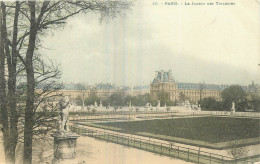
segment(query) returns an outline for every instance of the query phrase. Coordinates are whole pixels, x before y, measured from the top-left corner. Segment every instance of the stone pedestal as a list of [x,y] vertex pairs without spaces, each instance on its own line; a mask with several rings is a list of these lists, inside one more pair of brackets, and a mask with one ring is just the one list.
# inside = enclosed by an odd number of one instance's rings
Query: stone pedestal
[[136,118],[136,114],[129,114],[129,115],[128,119],[131,120],[135,120]]
[[76,134],[71,132],[58,132],[51,135],[54,137],[54,157],[52,163],[55,164],[59,164],[70,161],[74,159],[76,155],[76,141],[79,136],[79,135]]

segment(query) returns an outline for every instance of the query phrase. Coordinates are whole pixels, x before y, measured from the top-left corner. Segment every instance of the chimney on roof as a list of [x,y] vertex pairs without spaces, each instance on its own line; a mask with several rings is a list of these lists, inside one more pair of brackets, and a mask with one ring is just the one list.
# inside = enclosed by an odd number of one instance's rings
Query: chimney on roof
[[160,72],[156,71],[155,72],[155,78],[159,77],[158,76],[158,73]]
[[164,72],[165,71],[161,70],[161,75],[160,80],[163,81],[163,78]]

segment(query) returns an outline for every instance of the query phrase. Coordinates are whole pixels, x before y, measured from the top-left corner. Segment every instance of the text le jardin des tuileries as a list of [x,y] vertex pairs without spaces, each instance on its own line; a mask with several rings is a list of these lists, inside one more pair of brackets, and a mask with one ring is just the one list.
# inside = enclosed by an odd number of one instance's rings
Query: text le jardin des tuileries
[[216,6],[214,5],[221,6],[233,6],[237,4],[234,2],[187,2],[183,1],[179,2],[175,1],[159,2],[155,1],[154,0],[153,5],[157,6],[156,5],[172,6]]

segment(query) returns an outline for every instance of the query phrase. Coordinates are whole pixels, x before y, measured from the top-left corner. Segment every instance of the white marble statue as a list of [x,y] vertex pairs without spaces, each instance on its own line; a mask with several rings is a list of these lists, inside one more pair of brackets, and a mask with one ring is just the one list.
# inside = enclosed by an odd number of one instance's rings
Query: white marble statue
[[100,105],[98,106],[102,107],[102,102],[100,100]]
[[61,119],[60,130],[62,132],[68,132],[69,130],[69,118],[68,120],[69,112],[69,108],[70,106],[69,97],[67,96],[64,97],[63,96],[60,102],[60,115]]
[[235,106],[235,102],[233,100],[232,105],[231,111],[234,113],[235,113],[235,109],[236,111]]
[[97,102],[95,100],[94,107],[97,107]]
[[201,111],[201,108],[199,103],[198,107],[198,111]]
[[158,107],[159,109],[160,105],[160,101],[158,100],[157,108]]

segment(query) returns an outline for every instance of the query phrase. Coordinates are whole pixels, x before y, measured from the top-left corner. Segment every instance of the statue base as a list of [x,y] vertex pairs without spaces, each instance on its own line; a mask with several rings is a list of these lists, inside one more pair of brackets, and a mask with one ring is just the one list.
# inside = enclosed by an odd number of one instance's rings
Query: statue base
[[79,136],[79,135],[76,134],[71,132],[57,132],[51,135],[54,137],[54,157],[52,161],[52,164],[62,164],[62,163],[71,161],[70,163],[72,163],[72,160],[76,157],[76,141]]

